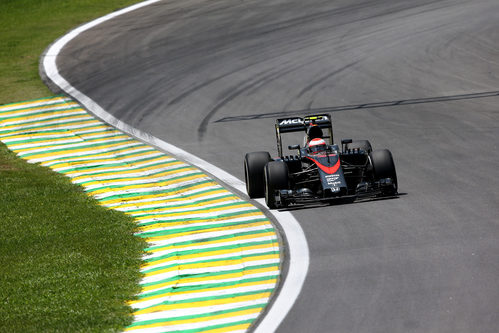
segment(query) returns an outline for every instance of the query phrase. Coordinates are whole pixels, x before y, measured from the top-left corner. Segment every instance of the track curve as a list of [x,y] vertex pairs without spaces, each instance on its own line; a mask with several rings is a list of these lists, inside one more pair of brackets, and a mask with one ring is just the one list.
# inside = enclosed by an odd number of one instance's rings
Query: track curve
[[282,115],[334,107],[335,137],[369,138],[375,147],[392,149],[398,169],[400,191],[407,193],[398,199],[293,211],[305,231],[310,246],[310,271],[301,295],[278,330],[284,332],[429,332],[495,332],[499,324],[499,264],[498,180],[499,158],[499,96],[499,4],[496,0],[462,1],[268,1],[196,1],[162,1],[95,27],[70,43],[57,60],[62,76],[122,121],[174,144],[243,179],[243,153],[255,150],[274,150],[273,119],[265,114]]

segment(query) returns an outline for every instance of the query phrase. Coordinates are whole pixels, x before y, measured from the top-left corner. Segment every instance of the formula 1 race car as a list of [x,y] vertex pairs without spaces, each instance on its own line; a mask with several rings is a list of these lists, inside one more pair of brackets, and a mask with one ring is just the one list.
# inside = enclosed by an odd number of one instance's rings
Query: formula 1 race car
[[[391,152],[385,149],[381,150],[373,150],[370,141],[345,139],[341,140],[341,152],[338,145],[334,144],[331,118],[328,113],[308,116],[277,119],[275,124],[278,158],[272,159],[268,152],[254,152],[246,154],[244,162],[246,189],[250,198],[259,198],[264,197],[268,207],[272,209],[321,202],[330,202],[340,199],[345,199],[353,201],[359,198],[374,197],[388,197],[397,195],[397,176]],[[301,132],[304,137],[304,142],[302,147],[298,144],[288,146],[288,151],[297,151],[297,153],[284,156],[282,142],[283,133]]]

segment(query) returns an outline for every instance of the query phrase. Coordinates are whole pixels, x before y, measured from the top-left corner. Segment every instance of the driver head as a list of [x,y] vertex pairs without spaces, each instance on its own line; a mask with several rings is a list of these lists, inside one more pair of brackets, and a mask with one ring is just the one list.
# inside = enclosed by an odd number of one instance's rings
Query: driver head
[[327,150],[327,146],[326,141],[320,138],[315,138],[310,141],[308,145],[308,149],[309,153],[316,154],[325,152]]

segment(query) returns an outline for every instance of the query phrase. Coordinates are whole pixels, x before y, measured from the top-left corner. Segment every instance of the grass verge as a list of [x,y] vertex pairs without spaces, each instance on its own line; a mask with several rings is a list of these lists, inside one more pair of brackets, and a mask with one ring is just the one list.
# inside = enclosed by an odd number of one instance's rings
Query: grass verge
[[77,26],[108,13],[142,1],[134,0],[0,0],[0,88],[0,105],[19,101],[43,98],[52,94],[41,81],[38,74],[39,57],[48,45],[71,29]]
[[131,310],[124,304],[138,292],[140,256],[144,244],[133,236],[136,225],[132,219],[119,212],[106,209],[84,193],[80,186],[73,185],[67,177],[54,173],[49,169],[20,160],[1,143],[0,148],[0,266],[2,270],[0,277],[0,332],[31,332],[47,331],[82,332],[116,330],[131,323]]
[[[140,256],[145,245],[143,241],[132,235],[136,227],[132,219],[123,214],[103,208],[85,194],[82,188],[71,183],[69,179],[41,166],[29,164],[17,157],[0,143],[0,332],[89,332],[116,331],[131,323],[131,309],[124,304],[138,292]],[[0,8],[0,104],[40,98],[52,95],[38,77],[38,57],[48,45],[73,27],[115,10],[140,1],[130,0],[1,0]]]

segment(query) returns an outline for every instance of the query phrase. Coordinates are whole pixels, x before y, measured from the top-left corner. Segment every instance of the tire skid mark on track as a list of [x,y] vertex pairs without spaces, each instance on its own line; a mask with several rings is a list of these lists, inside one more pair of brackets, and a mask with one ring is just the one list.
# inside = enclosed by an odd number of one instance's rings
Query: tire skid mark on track
[[474,99],[480,98],[495,97],[499,96],[499,91],[490,91],[484,92],[445,96],[400,100],[349,105],[328,107],[297,110],[282,111],[238,116],[231,116],[218,119],[213,123],[261,119],[283,117],[291,115],[309,113],[335,112],[344,111],[376,108],[401,106],[406,105],[431,103],[451,101]]
[[121,211],[134,217],[138,224],[137,236],[145,239],[150,243],[144,256],[142,290],[137,299],[129,303],[134,310],[135,322],[125,330],[135,332],[153,332],[214,330],[218,332],[247,330],[266,306],[279,281],[281,260],[277,234],[267,217],[258,209],[225,189],[196,168],[163,153],[97,120],[72,100],[64,97],[55,97],[0,106],[0,140],[19,156],[31,163],[39,163],[71,178],[74,183],[80,184],[89,195],[93,195],[103,206]]
[[212,117],[223,107],[232,101],[239,96],[246,93],[251,93],[251,90],[258,88],[266,84],[271,81],[275,80],[297,69],[298,65],[293,67],[285,70],[274,71],[270,71],[270,73],[260,73],[243,83],[241,87],[231,88],[224,93],[220,97],[220,101],[214,106],[210,110],[201,123],[198,128],[198,140],[202,141],[206,131],[209,123]]

